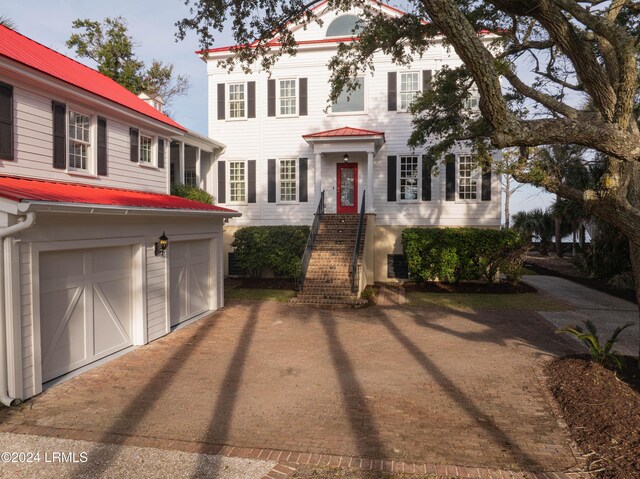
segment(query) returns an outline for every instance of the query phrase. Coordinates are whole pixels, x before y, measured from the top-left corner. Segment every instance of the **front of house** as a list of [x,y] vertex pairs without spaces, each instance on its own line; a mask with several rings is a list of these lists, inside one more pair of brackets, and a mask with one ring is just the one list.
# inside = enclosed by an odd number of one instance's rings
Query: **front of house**
[[[451,49],[437,43],[407,69],[394,65],[388,56],[378,53],[374,60],[374,72],[359,76],[361,88],[349,95],[343,94],[335,104],[327,104],[330,85],[327,64],[341,42],[352,41],[360,11],[332,12],[324,2],[315,11],[324,24],[313,23],[305,29],[299,28],[294,31],[299,48],[296,57],[282,57],[269,73],[257,69],[249,75],[237,70],[229,73],[217,63],[231,55],[230,48],[218,48],[199,53],[207,63],[209,86],[209,136],[225,140],[226,149],[216,162],[217,181],[210,190],[219,204],[242,212],[242,217],[231,220],[224,230],[226,273],[234,273],[233,257],[230,245],[236,230],[249,225],[311,225],[323,191],[326,213],[358,214],[364,201],[367,218],[367,249],[370,253],[366,283],[395,280],[403,275],[401,235],[403,229],[416,226],[461,226],[498,228],[501,220],[501,195],[498,175],[479,169],[470,150],[460,148],[453,151],[455,163],[441,166],[439,175],[423,168],[423,149],[412,150],[406,145],[412,129],[409,105],[419,92],[428,87],[432,76],[444,66],[457,67],[462,62]],[[379,9],[390,16],[403,15],[394,8],[371,1],[369,8]]]
[[0,25],[0,399],[6,404],[38,394],[47,384],[93,366],[169,333],[175,326],[204,315],[223,306],[222,221],[239,213],[224,208],[169,196],[170,168],[182,183],[189,177],[204,184],[213,181],[212,164],[224,145],[188,131],[154,107],[101,74]]

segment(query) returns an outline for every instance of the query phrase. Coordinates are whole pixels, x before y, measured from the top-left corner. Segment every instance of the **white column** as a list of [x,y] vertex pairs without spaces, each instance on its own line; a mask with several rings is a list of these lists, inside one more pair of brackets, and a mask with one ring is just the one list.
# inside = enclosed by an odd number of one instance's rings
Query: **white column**
[[180,185],[185,183],[185,146],[184,142],[180,141],[179,144],[179,171],[177,175],[177,181]]
[[315,193],[316,191],[315,198],[316,198],[315,202],[316,207],[320,199],[320,195],[322,190],[322,183],[321,179],[322,171],[322,153],[315,153]]
[[368,158],[367,178],[366,199],[366,213],[375,213],[374,204],[373,186],[374,166],[374,152],[367,152]]

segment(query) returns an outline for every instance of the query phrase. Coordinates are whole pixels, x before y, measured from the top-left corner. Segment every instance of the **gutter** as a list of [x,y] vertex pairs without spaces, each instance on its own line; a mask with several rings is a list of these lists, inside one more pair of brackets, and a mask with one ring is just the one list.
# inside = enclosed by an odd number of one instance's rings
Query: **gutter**
[[36,216],[36,212],[28,212],[22,221],[16,224],[0,230],[0,314],[4,320],[0,320],[0,402],[7,406],[12,406],[19,400],[15,398],[11,398],[8,393],[8,378],[7,363],[8,358],[7,354],[8,350],[7,337],[7,323],[8,317],[5,310],[6,297],[11,293],[12,286],[10,281],[6,283],[4,275],[5,246],[5,241],[10,240],[10,237],[31,227],[35,222]]
[[191,216],[238,217],[243,213],[231,210],[226,211],[173,209],[167,208],[139,207],[75,203],[67,202],[41,201],[23,201],[18,204],[19,211],[23,213],[39,211],[40,212],[74,213],[91,214],[108,214],[125,216],[130,215],[134,216],[138,215],[159,216],[182,216],[187,215]]

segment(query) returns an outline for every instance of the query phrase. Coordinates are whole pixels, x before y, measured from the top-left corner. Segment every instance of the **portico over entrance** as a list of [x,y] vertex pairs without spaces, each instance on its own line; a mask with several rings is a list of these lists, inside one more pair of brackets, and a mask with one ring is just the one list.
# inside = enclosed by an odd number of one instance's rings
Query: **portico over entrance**
[[367,191],[366,213],[374,213],[374,193],[373,189],[374,169],[374,160],[375,156],[385,142],[384,132],[374,131],[348,127],[335,129],[303,135],[304,140],[312,146],[315,157],[315,190],[318,196],[320,191],[325,191],[325,207],[329,213],[348,214],[356,214],[359,210],[363,193]]

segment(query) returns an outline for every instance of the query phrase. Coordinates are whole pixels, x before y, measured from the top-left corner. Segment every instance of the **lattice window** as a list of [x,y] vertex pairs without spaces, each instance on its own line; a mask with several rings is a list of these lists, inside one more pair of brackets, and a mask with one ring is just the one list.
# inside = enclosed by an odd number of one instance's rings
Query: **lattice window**
[[458,157],[458,193],[459,199],[466,200],[477,199],[477,163],[475,157],[471,155],[462,155]]
[[68,167],[75,170],[88,170],[89,156],[91,147],[90,138],[90,117],[86,115],[70,111],[69,114],[69,144]]
[[400,200],[418,200],[418,189],[419,169],[418,156],[400,156],[400,172],[399,176],[400,186]]
[[246,164],[242,161],[229,161],[229,184],[230,200],[231,202],[240,203],[246,202]]
[[419,80],[420,76],[418,72],[400,73],[400,111],[408,111],[410,104],[415,100],[420,89],[419,84]]
[[296,159],[288,159],[286,160],[280,160],[280,202],[295,202],[297,199],[297,182]]

